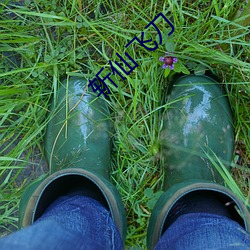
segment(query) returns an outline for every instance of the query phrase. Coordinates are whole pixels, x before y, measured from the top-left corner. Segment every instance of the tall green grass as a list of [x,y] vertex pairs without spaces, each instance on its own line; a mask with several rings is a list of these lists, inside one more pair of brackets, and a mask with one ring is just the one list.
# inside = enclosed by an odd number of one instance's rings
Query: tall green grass
[[[109,59],[113,62],[118,59],[116,52],[123,56],[125,51],[140,65],[123,81],[118,75],[112,77],[118,88],[109,83],[112,93],[107,100],[112,111],[114,126],[113,170],[112,177],[122,196],[126,208],[128,225],[127,247],[145,249],[146,228],[152,208],[160,193],[163,178],[162,169],[159,163],[159,133],[161,125],[160,113],[170,105],[163,102],[165,90],[173,77],[173,72],[165,79],[159,58],[164,55],[165,51],[174,50],[174,54],[189,71],[199,73],[209,70],[216,74],[227,91],[234,115],[235,127],[235,154],[232,173],[245,199],[249,202],[250,154],[250,86],[249,37],[249,14],[244,0],[202,1],[155,1],[151,0],[141,1],[116,1],[48,0],[25,1],[25,6],[18,2],[5,0],[0,3],[0,156],[0,229],[2,234],[8,233],[16,226],[19,197],[29,182],[35,178],[34,174],[25,175],[23,171],[29,166],[33,169],[39,168],[40,160],[34,160],[35,152],[39,151],[39,157],[43,158],[43,137],[46,126],[49,101],[56,94],[60,81],[68,76],[79,75],[92,79],[99,70],[104,67],[103,77],[110,72]],[[147,24],[161,12],[173,22],[175,30],[171,38],[167,35],[170,31],[169,27],[161,20],[158,25],[163,35],[163,44],[153,52],[148,51],[135,42],[125,50],[125,46],[135,35],[139,37]],[[144,39],[158,39],[156,31],[149,29]],[[229,179],[227,183],[229,187],[235,188],[235,183]]]

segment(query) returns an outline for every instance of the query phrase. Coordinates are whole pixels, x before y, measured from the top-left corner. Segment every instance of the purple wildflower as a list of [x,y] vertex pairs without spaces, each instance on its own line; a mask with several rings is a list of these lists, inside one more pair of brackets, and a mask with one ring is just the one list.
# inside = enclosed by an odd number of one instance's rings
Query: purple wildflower
[[177,58],[170,56],[167,52],[165,56],[166,57],[161,57],[160,56],[159,61],[164,62],[163,66],[161,67],[165,69],[169,67],[171,71],[172,70],[174,69],[174,64],[178,61]]

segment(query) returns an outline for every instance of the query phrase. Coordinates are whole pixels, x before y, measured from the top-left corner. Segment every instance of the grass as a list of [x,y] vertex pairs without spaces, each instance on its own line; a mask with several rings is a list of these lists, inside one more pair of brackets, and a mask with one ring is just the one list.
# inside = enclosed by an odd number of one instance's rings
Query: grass
[[[232,175],[235,179],[227,178],[227,185],[234,188],[236,182],[245,200],[249,202],[250,192],[250,84],[249,37],[249,20],[250,16],[244,0],[204,1],[149,1],[116,1],[48,0],[25,1],[25,6],[20,5],[20,1],[5,1],[0,2],[0,159],[0,227],[2,236],[16,228],[19,199],[26,186],[35,177],[31,174],[20,179],[27,166],[37,169],[43,156],[43,137],[47,121],[46,117],[50,98],[56,95],[59,81],[69,76],[80,75],[91,79],[104,66],[103,77],[110,72],[109,59],[113,62],[118,59],[116,52],[123,56],[125,51],[140,65],[123,81],[117,74],[112,77],[118,88],[109,83],[112,93],[107,100],[112,111],[115,128],[113,158],[113,179],[122,196],[127,213],[128,229],[126,245],[134,249],[144,249],[147,225],[153,205],[161,192],[162,179],[162,170],[159,164],[159,150],[160,112],[170,105],[163,102],[164,92],[173,76],[173,71],[165,79],[159,58],[166,51],[173,51],[180,64],[179,71],[201,73],[209,70],[217,76],[227,91],[233,111],[235,124],[235,150]],[[136,34],[139,38],[145,26],[161,12],[173,22],[175,30],[172,36],[167,35],[170,31],[162,20],[158,23],[163,36],[163,44],[155,51],[148,51],[135,42],[125,50],[125,46]],[[145,32],[146,39],[155,39],[157,33],[151,27],[149,32]]]

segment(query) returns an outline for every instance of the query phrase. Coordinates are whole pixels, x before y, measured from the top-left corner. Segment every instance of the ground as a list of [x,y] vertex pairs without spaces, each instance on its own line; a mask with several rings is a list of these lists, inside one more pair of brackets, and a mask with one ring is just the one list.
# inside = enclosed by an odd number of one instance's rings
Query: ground
[[[202,1],[197,0],[175,1],[155,1],[151,0],[120,1],[96,0],[86,1],[54,0],[16,1],[2,0],[0,4],[0,164],[0,232],[2,236],[16,230],[19,200],[21,195],[29,183],[49,170],[43,152],[43,138],[45,131],[50,100],[55,95],[61,80],[74,75],[92,79],[103,68],[102,77],[112,69],[109,60],[113,62],[119,59],[117,53],[122,56],[126,51],[139,66],[123,79],[117,74],[112,78],[118,87],[109,82],[111,93],[106,99],[111,110],[115,129],[114,133],[113,166],[112,178],[121,195],[127,212],[128,230],[126,247],[144,249],[147,224],[153,206],[161,191],[162,179],[162,168],[159,163],[160,149],[158,140],[161,123],[160,115],[162,111],[167,110],[168,104],[162,102],[165,92],[176,72],[201,74],[212,72],[225,89],[231,105],[234,116],[235,134],[235,150],[231,173],[234,178],[227,184],[232,190],[236,182],[240,189],[240,194],[248,206],[250,197],[249,181],[250,177],[250,84],[249,31],[249,2],[244,0]],[[169,36],[171,29],[162,18],[158,25],[162,35],[162,43],[154,52],[144,48],[136,41],[126,49],[125,45],[135,36],[140,37],[141,32],[145,31],[145,40],[151,39],[160,43],[158,34],[152,26],[148,30],[144,27],[160,13],[164,13],[176,30]],[[162,68],[162,62],[158,59],[165,56],[166,51],[179,60],[173,70]],[[154,48],[154,43],[148,43],[150,48]]]

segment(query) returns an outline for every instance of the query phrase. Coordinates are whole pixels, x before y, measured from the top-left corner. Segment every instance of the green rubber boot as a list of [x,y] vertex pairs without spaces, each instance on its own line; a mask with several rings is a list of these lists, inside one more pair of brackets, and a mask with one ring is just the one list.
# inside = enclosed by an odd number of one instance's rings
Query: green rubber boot
[[214,192],[212,195],[221,197],[221,199],[230,201],[228,204],[234,203],[241,215],[239,222],[246,230],[250,231],[250,216],[246,207],[237,196],[224,186],[224,182],[221,176],[216,169],[211,163],[211,157],[215,160],[214,153],[224,164],[228,169],[232,159],[234,143],[234,134],[231,110],[226,96],[217,83],[212,79],[206,76],[191,76],[180,77],[173,85],[168,101],[171,105],[163,116],[163,126],[160,137],[161,143],[161,162],[165,172],[164,183],[164,192],[157,202],[152,212],[149,224],[147,241],[148,249],[154,249],[158,241],[166,229],[171,216],[170,211],[179,200],[188,194],[198,191],[202,191],[203,197],[207,193],[204,191]]
[[44,212],[48,206],[60,196],[74,192],[80,192],[96,199],[109,209],[122,238],[125,242],[126,232],[126,217],[124,207],[119,193],[110,181],[111,153],[111,135],[112,125],[108,108],[105,101],[95,96],[91,90],[87,88],[87,81],[82,78],[73,77],[68,81],[64,81],[58,90],[57,99],[52,102],[50,115],[51,119],[48,124],[45,139],[45,153],[49,163],[50,171],[49,176],[38,181],[27,189],[21,198],[20,209],[19,224],[21,228],[33,224]]

